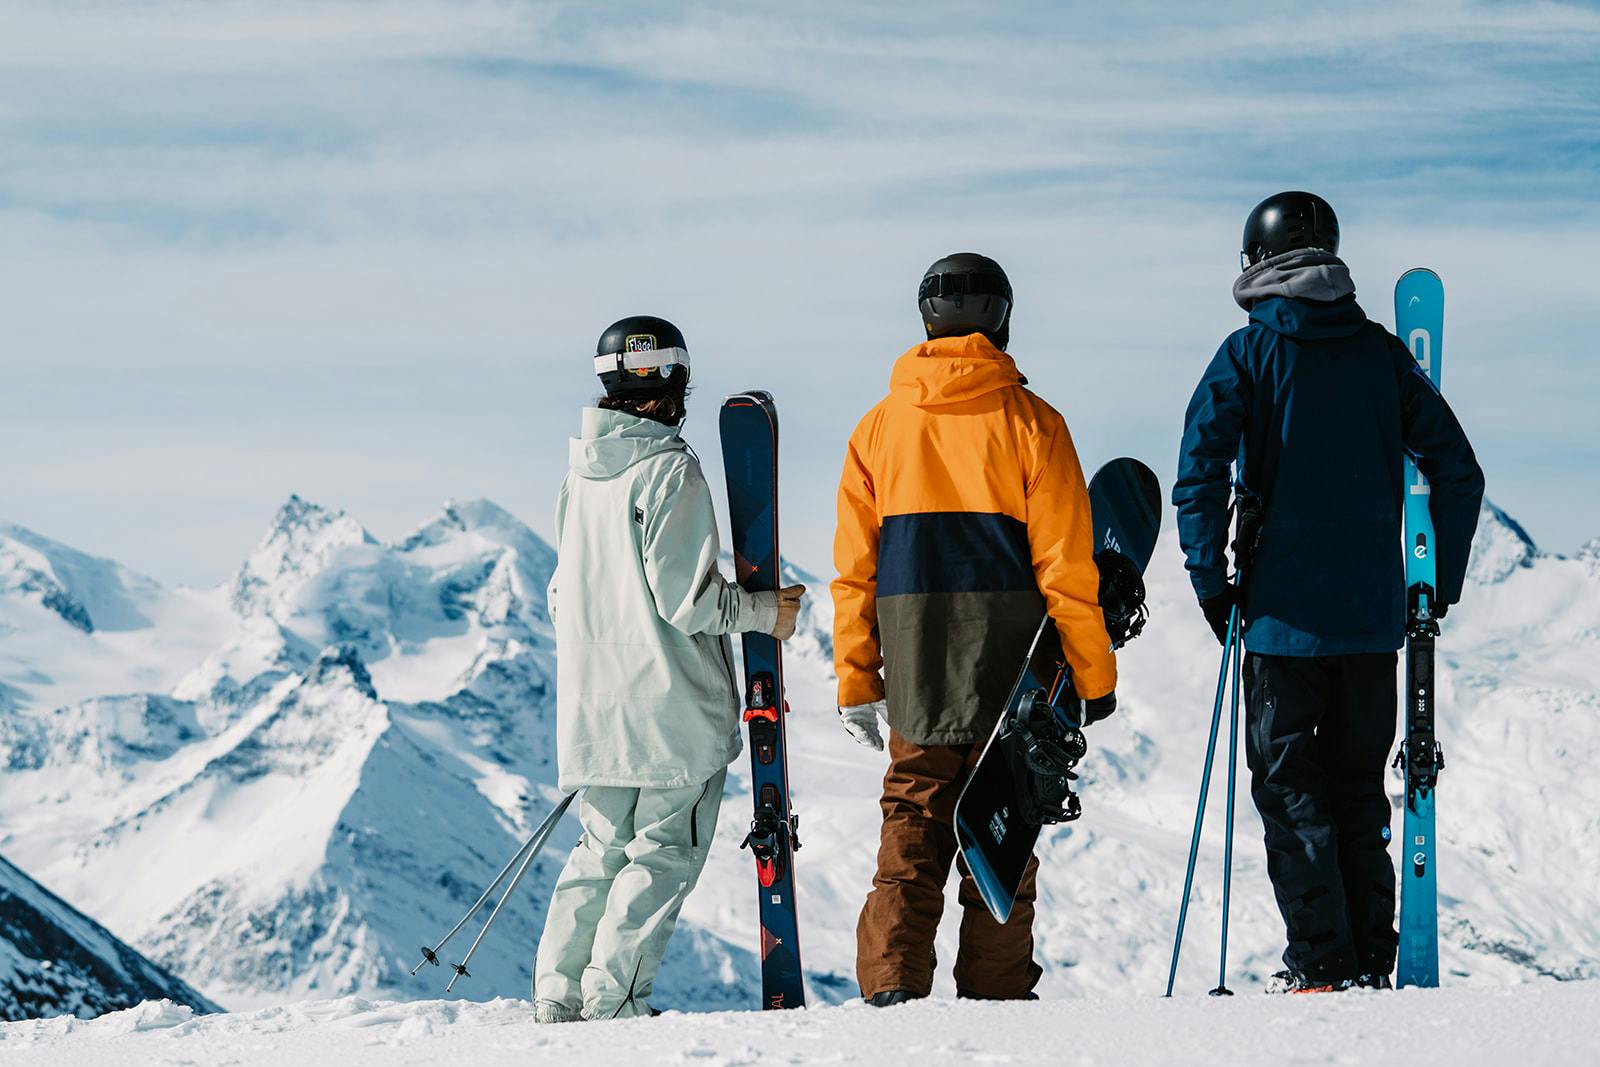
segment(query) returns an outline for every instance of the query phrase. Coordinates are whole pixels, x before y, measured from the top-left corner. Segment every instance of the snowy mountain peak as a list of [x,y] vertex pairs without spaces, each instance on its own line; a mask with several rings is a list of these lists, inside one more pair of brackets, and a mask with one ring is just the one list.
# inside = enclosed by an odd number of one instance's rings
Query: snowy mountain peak
[[27,544],[0,532],[0,592],[17,594],[22,598],[32,600],[58,616],[69,625],[83,633],[93,633],[94,625],[87,608],[70,593],[57,578],[47,557]]
[[355,648],[347,645],[337,645],[324,649],[306,675],[307,682],[314,685],[349,684],[369,699],[376,701],[378,696],[369,671]]
[[154,581],[109,560],[95,557],[44,537],[20,526],[0,524],[0,596],[13,593],[20,599],[38,604],[78,631],[88,634],[100,629],[117,631],[139,629],[149,625],[149,620],[140,611],[136,603],[159,588]]
[[1521,525],[1503,510],[1485,498],[1480,514],[1479,524],[1474,540],[1468,574],[1469,581],[1487,585],[1502,582],[1519,569],[1531,567],[1534,561],[1544,555]]
[[493,502],[482,498],[465,501],[449,500],[440,514],[420,527],[398,546],[401,552],[414,553],[449,545],[464,538],[483,547],[496,546],[512,550],[518,557],[518,563],[530,582],[541,587],[547,583],[555,565],[555,552],[549,545],[530,530],[522,521]]
[[240,615],[278,615],[309,577],[322,569],[339,550],[354,545],[378,543],[360,524],[342,511],[327,508],[292,494],[277,512],[264,537],[229,584],[229,602]]
[[489,500],[479,498],[466,501],[448,500],[440,514],[422,526],[402,544],[402,549],[409,549],[420,544],[437,544],[455,532],[481,532],[491,536],[497,535],[512,540],[524,540],[528,532],[526,527],[520,520]]

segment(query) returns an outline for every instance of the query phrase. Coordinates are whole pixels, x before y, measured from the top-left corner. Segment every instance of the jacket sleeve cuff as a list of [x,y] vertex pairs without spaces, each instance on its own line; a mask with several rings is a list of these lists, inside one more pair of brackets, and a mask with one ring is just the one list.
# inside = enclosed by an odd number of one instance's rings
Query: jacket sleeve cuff
[[769,634],[775,629],[778,618],[778,600],[777,593],[772,591],[753,593],[748,592],[740,588],[738,592],[741,606],[739,632],[753,632]]
[[1115,692],[1117,677],[1116,669],[1114,665],[1107,670],[1098,670],[1091,672],[1085,672],[1080,676],[1074,678],[1074,687],[1079,697],[1085,700],[1095,700]]
[[863,672],[840,676],[839,680],[837,702],[838,707],[856,707],[869,704],[885,699],[885,690],[883,680],[877,674]]
[[1191,583],[1198,599],[1202,601],[1213,599],[1224,594],[1229,585],[1225,572],[1221,571],[1209,572],[1191,572]]

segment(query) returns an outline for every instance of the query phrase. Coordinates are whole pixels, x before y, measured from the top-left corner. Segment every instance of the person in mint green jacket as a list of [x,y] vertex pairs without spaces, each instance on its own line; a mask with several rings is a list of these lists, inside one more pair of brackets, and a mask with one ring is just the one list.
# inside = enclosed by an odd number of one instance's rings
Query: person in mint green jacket
[[718,573],[719,545],[711,494],[696,457],[680,435],[689,375],[689,357],[680,331],[663,319],[641,316],[619,320],[600,337],[595,366],[607,396],[585,411],[555,511],[558,563],[547,597],[557,636],[558,776],[562,791],[585,790],[579,808],[584,832],[558,879],[537,953],[532,991],[537,1022],[649,1016],[651,987],[684,900],[699,878],[716,825],[727,767],[741,750],[740,705],[729,634],[761,631],[785,640],[793,634],[803,586],[752,595]]

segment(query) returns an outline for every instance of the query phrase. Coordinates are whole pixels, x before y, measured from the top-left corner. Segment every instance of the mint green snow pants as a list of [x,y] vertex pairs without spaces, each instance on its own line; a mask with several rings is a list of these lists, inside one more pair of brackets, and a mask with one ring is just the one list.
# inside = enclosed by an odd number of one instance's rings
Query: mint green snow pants
[[672,789],[589,787],[582,795],[579,814],[584,832],[557,880],[536,955],[533,986],[536,1017],[542,1021],[621,1018],[650,1014],[648,997],[684,900],[695,885],[707,857],[717,821],[726,773],[724,769],[702,784]]

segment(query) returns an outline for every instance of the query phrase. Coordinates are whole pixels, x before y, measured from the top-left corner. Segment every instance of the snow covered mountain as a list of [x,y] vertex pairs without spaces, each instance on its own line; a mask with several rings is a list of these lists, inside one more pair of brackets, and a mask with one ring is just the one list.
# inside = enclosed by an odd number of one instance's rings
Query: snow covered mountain
[[[262,542],[225,587],[194,597],[192,627],[207,626],[210,647],[180,642],[166,660],[158,639],[131,678],[160,675],[165,692],[118,691],[85,698],[60,680],[88,632],[57,610],[53,636],[69,640],[53,664],[43,649],[51,626],[37,581],[5,602],[27,646],[5,660],[13,711],[0,726],[0,806],[5,845],[84,907],[180,973],[232,1003],[309,993],[398,988],[420,939],[448,926],[539,814],[551,779],[553,653],[543,601],[554,555],[523,526],[490,503],[454,504],[399,545],[381,545],[348,517],[293,498],[284,505]],[[501,991],[517,987],[542,915],[531,906],[508,914],[500,940],[487,948],[474,972]],[[93,604],[103,574],[138,592],[133,608],[167,595],[106,565],[60,584],[78,603]]]
[[[12,526],[0,529],[0,848],[93,916],[229,1008],[348,993],[408,998],[437,995],[447,975],[433,968],[411,979],[417,946],[448,929],[554,801],[553,643],[543,596],[554,553],[515,518],[486,501],[453,504],[400,543],[382,544],[345,514],[292,497],[231,581],[213,591],[172,590]],[[1600,754],[1600,540],[1572,560],[1541,553],[1510,517],[1486,506],[1467,596],[1446,622],[1440,707],[1447,762],[1440,793],[1443,964],[1452,981],[1499,982],[1600,975],[1600,926],[1591,888],[1600,881],[1599,791],[1590,772]],[[1163,986],[1219,652],[1196,611],[1170,534],[1151,567],[1152,626],[1122,657],[1121,711],[1092,731],[1083,789],[1086,818],[1046,835],[1037,938],[1047,996]],[[850,742],[833,714],[826,585],[803,577],[814,593],[788,657],[792,777],[804,848],[797,859],[804,948],[814,1000],[840,1000],[853,993],[854,920],[873,870],[883,758]],[[754,1004],[754,884],[748,855],[737,848],[751,811],[744,760],[731,775],[720,838],[656,988],[660,1005],[703,1009]],[[546,893],[577,828],[570,818],[507,910],[456,994],[525,996]],[[1273,970],[1282,937],[1261,862],[1260,830],[1241,782],[1231,958],[1242,986]],[[1197,985],[1214,966],[1222,798],[1216,788],[1182,978]],[[954,923],[947,923],[940,956],[954,958]]]
[[219,1010],[188,985],[167,973],[5,861],[0,858],[0,1020],[13,1021],[61,1013],[90,1019],[106,1012],[129,1008],[148,1000],[165,999],[202,1011]]

